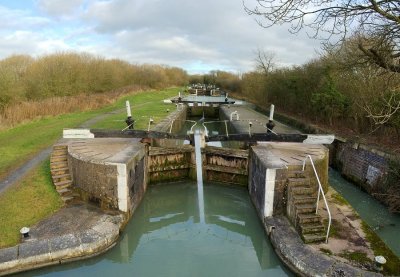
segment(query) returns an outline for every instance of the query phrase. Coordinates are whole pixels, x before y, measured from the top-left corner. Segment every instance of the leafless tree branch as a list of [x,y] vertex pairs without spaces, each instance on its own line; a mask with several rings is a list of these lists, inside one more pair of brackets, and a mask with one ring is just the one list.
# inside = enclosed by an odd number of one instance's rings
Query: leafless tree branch
[[329,39],[333,36],[338,36],[343,40],[357,32],[365,37],[369,38],[369,43],[365,44],[364,42],[359,44],[359,49],[369,61],[374,63],[385,69],[393,72],[400,73],[400,0],[395,0],[307,0],[256,0],[256,6],[253,8],[249,8],[244,4],[246,12],[250,15],[256,16],[258,21],[261,26],[267,28],[275,25],[290,24],[289,32],[296,33],[305,28],[315,31],[311,36],[317,38],[322,38],[327,34]]

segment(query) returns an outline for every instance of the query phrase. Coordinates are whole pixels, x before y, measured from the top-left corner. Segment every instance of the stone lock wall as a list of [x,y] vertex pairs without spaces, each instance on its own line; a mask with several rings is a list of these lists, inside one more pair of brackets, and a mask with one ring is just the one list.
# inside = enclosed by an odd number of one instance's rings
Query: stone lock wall
[[128,211],[132,212],[136,209],[144,195],[146,190],[148,181],[147,180],[147,167],[148,157],[144,156],[137,156],[130,160],[127,166],[127,205]]
[[[187,117],[187,113],[188,109],[186,105],[179,105],[178,109],[170,113],[168,116],[151,128],[153,131],[177,133],[184,127],[185,121]],[[152,139],[152,146],[159,147],[178,147],[183,144],[181,140],[163,139]]]
[[266,175],[266,168],[264,164],[258,159],[257,155],[255,155],[253,151],[250,151],[249,165],[249,169],[248,188],[250,196],[259,214],[263,214],[265,203],[265,193],[266,185],[265,187]]
[[125,162],[115,163],[117,162],[102,162],[95,160],[86,159],[78,155],[69,153],[68,158],[69,167],[72,173],[74,188],[84,200],[96,203],[102,208],[111,209],[116,209],[130,213],[136,208],[144,194],[147,186],[147,159],[144,145],[141,150],[137,152]]
[[117,165],[113,164],[109,164],[93,163],[89,161],[80,159],[73,156],[69,156],[69,165],[70,165],[73,178],[74,186],[80,194],[83,199],[99,204],[100,206],[118,209],[118,190],[117,181],[118,172]]
[[[287,205],[288,205],[287,193],[289,172],[303,170],[300,160],[293,164],[285,164],[280,157],[275,155],[268,147],[254,146],[250,148],[249,165],[249,169],[248,188],[250,196],[259,214],[262,218],[266,217],[286,214]],[[319,147],[321,156],[319,159],[314,159],[315,166],[323,188],[325,191],[328,186],[328,148]],[[305,170],[305,175],[310,177],[310,182],[317,190],[318,184],[311,166],[307,166]]]
[[[339,171],[343,176],[361,187],[368,192],[372,192],[378,190],[385,194],[385,188],[382,187],[382,181],[389,169],[388,164],[390,160],[396,160],[400,158],[394,154],[382,151],[375,147],[362,144],[356,142],[348,141],[344,138],[335,137],[336,138],[333,144],[329,146],[330,154],[330,159],[329,164]],[[327,133],[326,131],[305,123],[293,118],[279,114],[275,114],[275,118],[290,125],[301,129],[307,133]]]
[[287,201],[286,197],[287,193],[287,175],[288,169],[282,164],[270,165],[265,163],[256,152],[255,153],[251,147],[249,162],[249,169],[248,188],[250,196],[259,214],[263,218],[269,216],[273,216],[283,214],[285,213]]
[[156,122],[155,126],[151,128],[152,130],[162,132],[168,132],[175,133],[179,132],[182,128],[186,119],[187,111],[187,106],[183,105],[181,105],[178,109],[172,112],[160,122]]
[[370,191],[379,186],[388,169],[388,162],[393,156],[368,146],[367,146],[352,142],[348,142],[341,140],[336,140],[331,150],[333,152],[331,161],[332,165],[340,171],[342,175],[363,187],[366,191]]

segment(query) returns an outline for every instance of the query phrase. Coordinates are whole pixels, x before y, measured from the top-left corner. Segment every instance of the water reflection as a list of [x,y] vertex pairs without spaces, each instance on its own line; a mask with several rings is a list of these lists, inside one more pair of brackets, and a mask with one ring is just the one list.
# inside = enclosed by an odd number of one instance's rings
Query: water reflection
[[144,199],[123,233],[120,241],[115,247],[105,254],[89,260],[37,271],[32,274],[37,275],[60,276],[82,275],[89,276],[196,276],[285,276],[290,275],[278,259],[265,235],[258,218],[250,202],[246,189],[239,187],[204,185],[205,215],[204,224],[200,224],[199,212],[197,202],[197,189],[195,181],[184,183],[165,184],[150,187]]
[[[152,187],[130,224],[132,229],[125,233],[119,246],[121,255],[113,257],[117,261],[136,264],[136,269],[151,276],[156,273],[164,276],[240,276],[259,276],[262,272],[272,270],[275,274],[286,276],[287,272],[283,271],[280,263],[266,239],[261,226],[248,198],[246,190],[241,188],[212,186],[208,185],[204,187],[205,201],[205,224],[201,224],[197,202],[197,192],[195,183],[180,183]],[[152,261],[157,262],[157,266],[149,266],[150,256]],[[122,258],[122,253],[131,253],[129,257]],[[123,252],[122,249],[130,249]],[[171,275],[164,273],[169,271]]]

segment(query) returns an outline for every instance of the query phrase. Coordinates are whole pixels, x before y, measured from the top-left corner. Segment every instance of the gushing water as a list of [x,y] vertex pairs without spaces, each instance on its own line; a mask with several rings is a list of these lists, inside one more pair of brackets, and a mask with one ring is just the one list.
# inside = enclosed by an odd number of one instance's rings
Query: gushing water
[[203,184],[202,167],[201,146],[201,138],[202,134],[201,134],[200,130],[196,130],[194,136],[195,149],[196,165],[197,180],[198,198],[199,215],[200,219],[200,223],[205,223],[204,206],[204,199]]

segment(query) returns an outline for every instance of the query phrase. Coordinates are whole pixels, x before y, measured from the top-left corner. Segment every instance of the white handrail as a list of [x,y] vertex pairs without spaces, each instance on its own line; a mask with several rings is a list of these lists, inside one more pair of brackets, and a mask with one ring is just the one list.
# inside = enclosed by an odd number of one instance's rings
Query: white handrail
[[176,120],[172,120],[170,127],[169,133],[171,133],[172,132],[172,128],[175,121]]
[[193,129],[195,125],[196,126],[197,125],[197,121],[189,120],[185,120],[188,122],[195,123],[191,126],[190,131],[190,133],[193,133]]
[[131,124],[127,126],[123,129],[120,131],[125,131],[126,130],[135,124],[133,123],[135,122],[131,123]]
[[205,136],[208,137],[208,130],[206,126],[205,127],[205,123],[206,123],[208,122],[203,122],[202,125],[204,128],[205,132]]
[[224,119],[225,125],[226,136],[229,137],[228,129],[227,124],[227,122],[229,121],[225,120]]
[[303,166],[302,170],[304,171],[307,158],[309,158],[315,175],[319,186],[317,201],[316,206],[316,214],[318,213],[318,209],[319,199],[321,192],[322,192],[323,199],[328,213],[328,218],[329,218],[327,231],[326,238],[325,242],[328,243],[328,239],[330,230],[331,222],[331,215],[327,202],[324,192],[315,167],[314,163],[311,156],[309,155],[307,155],[303,162]]

